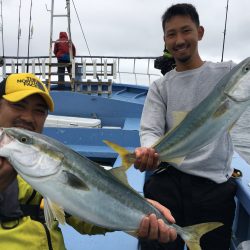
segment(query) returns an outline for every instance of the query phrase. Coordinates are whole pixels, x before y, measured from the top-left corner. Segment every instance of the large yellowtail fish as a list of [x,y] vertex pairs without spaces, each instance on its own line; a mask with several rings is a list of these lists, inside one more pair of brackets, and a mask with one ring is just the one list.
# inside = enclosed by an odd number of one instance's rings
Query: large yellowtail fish
[[64,211],[85,221],[108,229],[124,231],[130,234],[135,234],[143,217],[154,212],[158,218],[162,218],[166,224],[176,229],[177,232],[187,244],[190,250],[201,250],[199,242],[201,236],[206,233],[216,228],[220,227],[222,223],[216,222],[212,222],[194,225],[183,228],[175,224],[170,224],[158,210],[139,194],[131,188],[126,180],[126,176],[123,167],[113,169],[109,171],[97,164],[84,157],[57,141],[46,136],[32,132],[17,128],[0,129],[0,156],[6,157],[22,178],[27,182],[44,197],[44,208],[46,222],[50,228],[54,219],[56,219],[61,223],[65,222]]
[[[230,130],[246,109],[250,103],[250,56],[237,65],[227,74],[221,79],[210,94],[197,106],[190,112],[188,114],[180,113],[173,114],[176,122],[174,128],[168,132],[153,145],[152,146],[159,155],[160,160],[163,162],[168,162],[174,165],[179,165],[182,163],[186,156],[209,144],[216,138],[220,137],[225,131]],[[107,141],[103,141],[120,154],[122,160],[122,164],[127,167],[134,163],[135,159],[135,154],[114,143]]]

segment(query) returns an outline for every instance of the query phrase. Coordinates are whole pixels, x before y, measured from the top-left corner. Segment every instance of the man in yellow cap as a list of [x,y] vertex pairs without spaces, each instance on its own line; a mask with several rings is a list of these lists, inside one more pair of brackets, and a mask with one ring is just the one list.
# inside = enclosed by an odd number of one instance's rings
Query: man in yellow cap
[[[11,250],[22,250],[26,249],[35,250],[63,250],[65,247],[62,234],[57,222],[55,220],[53,228],[49,230],[46,225],[44,219],[40,206],[43,197],[38,193],[19,176],[17,174],[8,161],[4,158],[0,158],[0,249]],[[18,127],[41,133],[43,129],[44,123],[48,114],[48,110],[52,112],[54,109],[54,103],[46,87],[35,75],[28,73],[22,73],[20,74],[13,74],[9,76],[0,83],[0,127]],[[150,215],[142,220],[138,233],[139,237],[145,237],[158,240],[162,242],[167,242],[176,238],[176,232],[165,225],[162,220],[158,221],[155,215]],[[66,218],[67,223],[71,225],[78,231],[83,234],[104,234],[107,230],[78,220],[71,215]],[[162,206],[156,202],[152,202],[166,217],[171,222],[175,222],[169,211],[169,210]]]

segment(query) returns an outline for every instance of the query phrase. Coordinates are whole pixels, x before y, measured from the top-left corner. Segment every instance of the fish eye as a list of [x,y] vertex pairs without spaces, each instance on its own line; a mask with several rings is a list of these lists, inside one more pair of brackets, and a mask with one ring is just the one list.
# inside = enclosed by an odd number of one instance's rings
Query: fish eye
[[24,142],[23,143],[27,142],[27,138],[25,137],[21,137],[20,140],[20,142]]
[[246,65],[243,69],[243,70],[246,74],[250,69],[250,65]]
[[21,143],[25,143],[26,144],[30,142],[28,141],[30,141],[28,137],[24,136],[21,136],[19,139],[19,140]]

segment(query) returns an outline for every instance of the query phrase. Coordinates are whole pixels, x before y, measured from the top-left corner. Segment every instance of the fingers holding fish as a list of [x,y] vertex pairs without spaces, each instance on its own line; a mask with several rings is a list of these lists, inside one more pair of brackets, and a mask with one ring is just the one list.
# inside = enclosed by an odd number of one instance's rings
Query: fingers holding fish
[[170,242],[175,240],[177,236],[177,234],[174,228],[168,226],[164,223],[162,219],[160,219],[158,220],[159,232],[158,237],[158,241],[164,243]]
[[156,169],[159,163],[159,157],[158,155],[153,148],[139,147],[140,148],[136,148],[135,152],[136,160],[134,164],[135,168],[138,169],[142,172],[147,171],[151,171]]
[[146,238],[150,240],[157,240],[160,242],[165,243],[170,241],[174,241],[176,238],[176,231],[165,224],[162,219],[157,219],[156,215],[154,214],[150,214],[150,215],[144,218],[141,223],[140,228],[138,232],[138,236],[141,238]]
[[[164,223],[162,219],[157,219],[157,226],[154,221],[154,220],[156,217],[155,215],[151,215],[150,214],[149,219],[151,219],[151,231],[149,237],[152,237],[152,239],[156,239],[160,242],[164,243],[175,240],[177,236],[177,234],[174,228],[170,227]],[[171,223],[175,223],[175,220],[170,211],[170,210],[165,207],[158,202],[153,200],[147,199],[147,200],[161,212],[167,220],[167,221]],[[154,228],[153,226],[154,224]]]
[[139,237],[144,238],[146,238],[150,240],[156,240],[158,237],[158,230],[159,230],[157,218],[155,214],[150,214],[150,215],[144,218],[141,225],[142,229],[143,230],[139,231]]
[[137,234],[139,238],[146,238],[148,237],[149,229],[149,219],[146,215],[142,220],[140,224],[139,230],[138,230]]
[[[170,227],[164,223],[162,219],[158,219],[155,214],[149,214],[151,215],[147,216],[142,220],[138,234],[140,238],[147,238],[151,240],[157,240],[160,242],[164,243],[175,240],[177,236],[177,234],[174,228]],[[171,214],[170,210],[165,207],[158,202],[153,200],[147,199],[147,200],[161,212],[170,223],[175,223],[175,220]]]
[[150,199],[148,199],[146,200],[150,203],[160,211],[164,216],[167,220],[167,221],[171,223],[175,223],[175,220],[170,211],[170,210],[165,207],[158,202]]

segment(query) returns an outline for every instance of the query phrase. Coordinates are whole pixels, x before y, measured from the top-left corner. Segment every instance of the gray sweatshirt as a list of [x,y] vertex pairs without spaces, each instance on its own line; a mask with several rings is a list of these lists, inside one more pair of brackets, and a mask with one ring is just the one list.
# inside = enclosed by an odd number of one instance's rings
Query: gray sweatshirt
[[[235,64],[231,62],[216,63],[206,62],[197,69],[178,72],[174,69],[158,80],[152,83],[147,96],[144,107],[141,120],[141,127],[140,131],[141,145],[147,147],[151,146],[169,130],[173,127],[173,112],[184,111],[189,112],[203,100],[212,90],[220,79],[227,73],[228,73]],[[231,175],[233,171],[231,163],[233,152],[233,147],[230,134],[227,132],[210,144],[187,156],[182,164],[175,167],[181,171],[190,174],[207,178],[219,183],[225,182]]]

